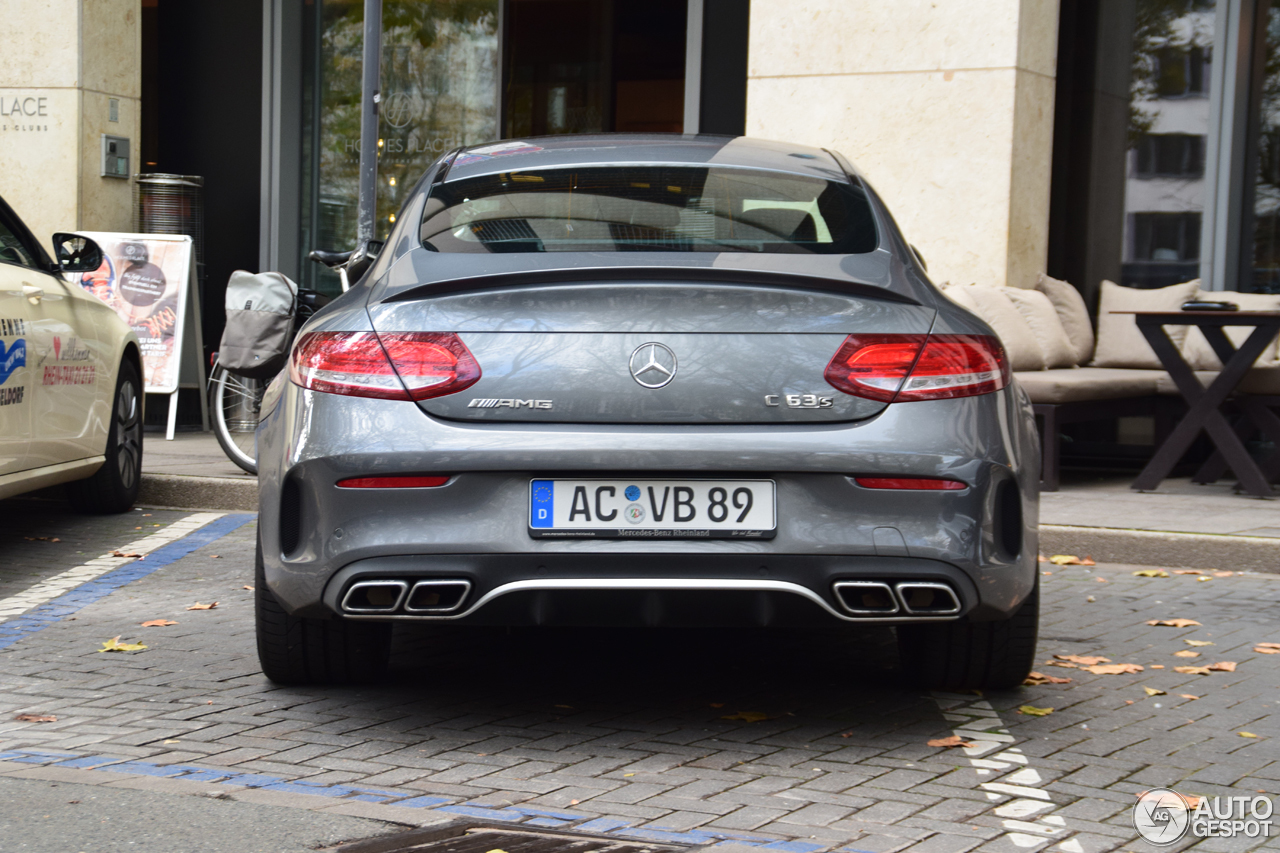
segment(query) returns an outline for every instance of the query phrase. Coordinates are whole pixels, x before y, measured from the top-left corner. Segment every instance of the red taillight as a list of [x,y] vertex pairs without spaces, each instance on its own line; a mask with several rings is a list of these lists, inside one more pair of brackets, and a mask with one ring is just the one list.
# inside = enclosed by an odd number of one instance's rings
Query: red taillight
[[479,380],[481,373],[479,365],[461,340],[453,333],[387,333],[379,336],[372,332],[311,332],[301,338],[294,347],[290,362],[290,378],[301,387],[328,393],[399,400],[421,400],[462,391]]
[[964,482],[945,479],[921,478],[904,478],[856,477],[855,482],[862,487],[872,489],[921,490],[960,490],[968,487]]
[[341,488],[372,488],[376,489],[391,488],[433,488],[445,485],[449,481],[449,476],[388,476],[382,477],[351,478],[340,481],[336,485]]
[[993,336],[961,335],[903,335],[849,335],[824,371],[824,378],[834,387],[848,394],[885,402],[902,402],[963,397],[989,393],[1006,387],[1010,378],[1009,367],[1002,346]]

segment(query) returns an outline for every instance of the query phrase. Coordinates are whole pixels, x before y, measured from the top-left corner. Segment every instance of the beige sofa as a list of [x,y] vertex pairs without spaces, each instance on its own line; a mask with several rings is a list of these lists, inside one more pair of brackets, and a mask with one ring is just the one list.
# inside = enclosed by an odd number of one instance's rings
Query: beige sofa
[[[1228,299],[1244,310],[1280,310],[1280,295],[1201,292],[1198,280],[1155,290],[1138,290],[1103,281],[1096,334],[1083,299],[1073,285],[1042,275],[1034,289],[1004,288],[975,285],[943,285],[942,292],[986,321],[1002,339],[1016,379],[1032,400],[1042,439],[1042,490],[1056,491],[1059,478],[1060,428],[1068,423],[1150,414],[1168,423],[1177,413],[1181,397],[1130,314],[1112,313],[1120,311],[1176,311],[1189,299]],[[1165,329],[1204,385],[1215,378],[1222,365],[1196,327],[1169,327]],[[1241,393],[1280,395],[1280,353],[1274,340],[1238,388]],[[1228,335],[1238,347],[1253,327],[1228,327]]]

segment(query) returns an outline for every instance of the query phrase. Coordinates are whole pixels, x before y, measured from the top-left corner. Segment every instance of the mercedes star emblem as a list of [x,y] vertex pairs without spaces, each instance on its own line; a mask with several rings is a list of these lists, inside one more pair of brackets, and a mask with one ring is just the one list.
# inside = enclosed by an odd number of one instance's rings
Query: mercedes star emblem
[[655,389],[665,386],[673,380],[678,368],[677,360],[673,351],[662,343],[650,342],[641,345],[631,354],[629,365],[631,374],[637,383],[646,388]]

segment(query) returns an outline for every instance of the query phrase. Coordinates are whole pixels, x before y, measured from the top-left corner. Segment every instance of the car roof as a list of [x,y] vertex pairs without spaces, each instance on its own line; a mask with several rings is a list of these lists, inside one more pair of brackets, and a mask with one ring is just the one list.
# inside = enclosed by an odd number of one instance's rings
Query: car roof
[[801,145],[742,137],[712,135],[603,133],[560,136],[527,137],[463,148],[455,158],[446,176],[446,182],[483,175],[534,169],[631,164],[744,168],[754,168],[832,180],[849,180],[839,162],[827,150]]

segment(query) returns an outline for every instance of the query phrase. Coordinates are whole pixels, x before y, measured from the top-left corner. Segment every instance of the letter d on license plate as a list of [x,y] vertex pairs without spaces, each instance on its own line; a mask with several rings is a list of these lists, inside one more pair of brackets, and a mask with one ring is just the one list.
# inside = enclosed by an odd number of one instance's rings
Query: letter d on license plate
[[529,529],[532,536],[542,538],[737,538],[770,539],[776,534],[775,483],[770,480],[596,480],[537,479],[530,482]]

